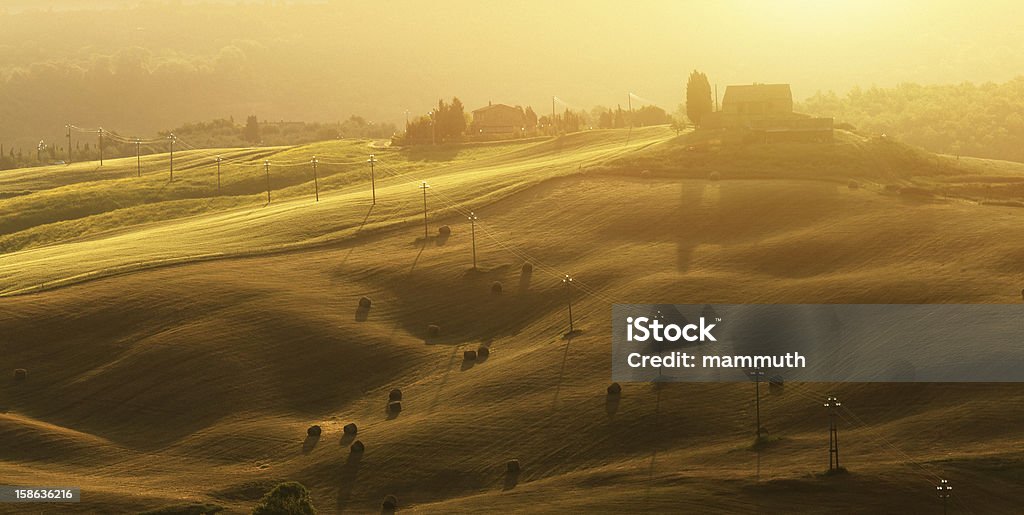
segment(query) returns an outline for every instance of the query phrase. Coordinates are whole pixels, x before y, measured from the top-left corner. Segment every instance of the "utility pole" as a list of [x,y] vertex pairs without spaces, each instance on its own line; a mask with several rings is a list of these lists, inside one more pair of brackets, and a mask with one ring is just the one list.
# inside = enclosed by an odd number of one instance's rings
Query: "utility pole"
[[569,326],[570,330],[568,334],[572,334],[574,332],[574,328],[572,310],[572,304],[571,287],[573,279],[570,275],[566,274],[562,281],[566,288],[567,298],[568,302],[568,306]]
[[634,94],[630,93],[627,96],[627,102],[628,108],[630,115],[630,128],[634,127],[633,126],[633,111],[631,103],[631,100],[633,95]]
[[221,189],[221,163],[222,159],[221,156],[217,156],[216,160],[217,164],[217,192],[219,196]]
[[425,243],[428,236],[427,213],[427,190],[430,186],[424,181],[420,187],[423,192],[424,223],[424,233]]
[[759,368],[749,372],[754,376],[755,382],[755,407],[756,437],[759,441],[762,433],[762,428],[760,416],[759,399],[760,401],[759,386],[762,377],[765,375],[764,369]]
[[99,141],[99,148],[100,166],[103,166],[103,135],[104,131],[102,127],[98,129]]
[[951,495],[952,488],[949,484],[948,480],[944,479],[940,479],[940,484],[936,487],[937,493],[940,499],[942,499],[943,505],[943,511],[944,515],[948,514],[948,504],[952,494]]
[[141,143],[139,138],[135,138],[135,143],[137,154],[137,176],[141,178],[141,168],[140,147]]
[[372,153],[367,161],[370,165],[371,171],[371,184],[372,200],[372,204],[375,205],[375,178],[374,165],[376,162],[375,157]]
[[267,188],[267,202],[268,206],[271,201],[270,179],[269,174],[270,165],[269,160],[265,160],[265,169]]
[[66,125],[68,144],[68,152],[67,163],[71,165],[72,159],[72,137],[71,124]]
[[170,142],[170,181],[173,181],[173,172],[174,168],[173,166],[174,148],[174,144],[176,140],[176,136],[174,134],[170,134],[169,138]]
[[319,200],[318,189],[318,175],[317,170],[318,160],[316,156],[314,156],[311,162],[313,167],[314,177],[315,188],[316,202],[320,201]]
[[475,223],[478,219],[472,210],[468,218],[471,223],[472,252],[473,260],[473,270],[477,269],[477,258],[475,242]]
[[556,97],[552,95],[552,103],[551,120],[552,134],[557,136],[557,132],[555,128],[555,101]]
[[830,426],[829,471],[840,469],[836,418],[836,411],[841,405],[837,398],[829,395],[824,405],[829,411]]
[[437,112],[433,110],[431,112],[432,141],[432,145],[436,145],[436,118]]

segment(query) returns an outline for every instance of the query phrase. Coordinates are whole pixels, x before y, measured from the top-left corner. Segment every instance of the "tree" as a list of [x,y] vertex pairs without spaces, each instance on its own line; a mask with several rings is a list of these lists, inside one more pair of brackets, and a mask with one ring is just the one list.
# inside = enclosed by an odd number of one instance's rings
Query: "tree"
[[311,500],[309,491],[302,484],[293,481],[279,484],[264,496],[251,513],[255,515],[315,515],[317,512]]
[[696,126],[700,127],[705,116],[712,112],[712,98],[711,87],[707,77],[704,73],[694,70],[690,75],[687,83],[686,94],[686,112],[687,116]]
[[243,130],[243,139],[251,143],[256,143],[260,141],[260,129],[257,117],[254,115],[250,115],[247,119],[246,125]]

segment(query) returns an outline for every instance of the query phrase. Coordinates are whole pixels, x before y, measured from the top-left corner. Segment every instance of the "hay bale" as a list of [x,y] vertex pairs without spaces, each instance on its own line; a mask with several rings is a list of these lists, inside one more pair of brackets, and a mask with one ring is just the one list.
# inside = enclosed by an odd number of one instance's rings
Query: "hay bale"
[[317,425],[313,425],[307,429],[307,435],[311,437],[320,437],[322,432],[321,426]]
[[358,431],[357,425],[354,423],[349,423],[343,427],[344,434],[349,435],[356,435]]
[[620,384],[616,382],[612,382],[607,388],[607,394],[613,396],[621,394],[622,389]]
[[451,235],[451,230],[449,226],[447,225],[443,225],[438,228],[438,232],[439,236],[443,237],[447,237]]
[[496,281],[492,283],[491,288],[491,293],[497,295],[497,294],[501,294],[503,289],[502,283],[500,281]]
[[477,357],[477,352],[473,350],[466,350],[468,351],[464,351],[464,361],[476,361]]
[[402,406],[400,401],[393,401],[388,403],[388,412],[394,414],[400,413],[402,410]]
[[522,265],[522,269],[521,269],[523,274],[531,274],[533,271],[533,266],[531,263],[527,262]]
[[485,346],[480,346],[477,350],[476,352],[479,359],[483,359],[489,357],[489,348]]
[[398,501],[396,496],[390,494],[385,496],[382,505],[382,509],[388,511],[395,511],[398,507]]
[[27,380],[27,370],[22,368],[18,368],[13,371],[13,377],[15,382],[23,382]]
[[359,307],[363,309],[368,309],[371,307],[372,303],[371,299],[365,296],[364,296],[359,299]]
[[852,190],[858,189],[860,184],[856,181],[851,179],[848,183],[848,188]]
[[520,464],[518,459],[512,459],[507,462],[506,465],[507,472],[510,474],[518,474],[521,469]]
[[396,388],[390,391],[389,396],[389,401],[401,401],[402,399],[402,392],[400,389]]
[[355,440],[350,447],[350,451],[355,454],[359,454],[365,452],[365,445],[359,440]]
[[708,179],[711,181],[719,181],[720,179],[720,173],[717,171],[713,171],[709,173]]
[[440,328],[438,325],[434,324],[429,324],[427,330],[428,328],[428,335],[431,337],[435,337],[439,336],[440,332]]

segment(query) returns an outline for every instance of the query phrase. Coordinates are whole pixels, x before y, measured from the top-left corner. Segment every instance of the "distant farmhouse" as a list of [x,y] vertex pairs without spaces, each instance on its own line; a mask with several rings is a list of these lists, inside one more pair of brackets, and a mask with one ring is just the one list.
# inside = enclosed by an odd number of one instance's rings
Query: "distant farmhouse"
[[720,111],[709,113],[701,126],[709,128],[747,129],[753,139],[767,143],[782,141],[831,141],[833,134],[833,118],[816,118],[793,112],[793,102],[790,84],[754,84],[749,85],[731,85],[727,86]]
[[470,129],[470,134],[479,138],[488,139],[494,139],[519,137],[532,132],[536,129],[528,125],[527,117],[523,109],[519,105],[515,107],[503,104],[495,104],[489,103],[489,105],[473,111],[473,119]]

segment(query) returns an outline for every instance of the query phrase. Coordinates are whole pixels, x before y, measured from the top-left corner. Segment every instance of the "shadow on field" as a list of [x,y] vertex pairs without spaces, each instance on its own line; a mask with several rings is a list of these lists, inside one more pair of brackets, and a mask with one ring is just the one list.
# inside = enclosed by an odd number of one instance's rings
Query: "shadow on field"
[[312,435],[308,435],[302,445],[302,450],[303,454],[309,454],[316,446],[319,441],[320,437],[319,435],[316,436]]

